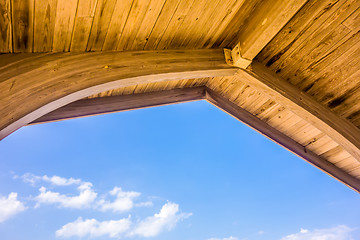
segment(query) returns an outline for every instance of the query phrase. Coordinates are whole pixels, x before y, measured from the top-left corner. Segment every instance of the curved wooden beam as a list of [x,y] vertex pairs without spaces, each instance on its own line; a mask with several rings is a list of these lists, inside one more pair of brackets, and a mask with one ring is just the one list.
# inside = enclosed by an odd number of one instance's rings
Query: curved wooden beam
[[309,150],[305,150],[304,146],[303,146],[289,137],[277,130],[255,116],[248,112],[244,109],[238,106],[219,94],[207,88],[206,91],[206,100],[234,117],[242,122],[290,151],[324,172],[338,180],[359,193],[360,193],[360,180],[353,176],[352,176],[340,168],[318,155]]
[[139,84],[169,80],[175,80],[233,75],[237,69],[226,64],[222,49],[204,49],[200,50],[175,50],[153,51],[118,52],[82,53],[29,54],[0,55],[0,117],[0,140],[19,128],[60,107],[90,95],[116,88]]
[[282,105],[314,126],[331,138],[346,150],[356,159],[360,162],[360,129],[347,120],[335,114],[331,110],[317,102],[311,97],[286,81],[282,79],[258,62],[252,62],[250,66],[246,69],[240,69],[235,76],[241,81],[253,86],[267,95],[278,103]]

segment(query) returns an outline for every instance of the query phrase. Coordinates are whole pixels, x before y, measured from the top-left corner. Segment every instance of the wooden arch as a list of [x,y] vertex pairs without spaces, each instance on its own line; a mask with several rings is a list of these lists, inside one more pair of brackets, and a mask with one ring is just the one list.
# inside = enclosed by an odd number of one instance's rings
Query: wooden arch
[[0,78],[0,89],[5,90],[0,92],[0,115],[5,117],[0,118],[0,140],[19,128],[60,107],[90,95],[116,88],[134,85],[141,83],[206,77],[225,76],[233,75],[237,69],[225,64],[223,50],[211,50],[188,50],[182,51],[178,50],[123,52],[93,53],[82,53],[74,54],[68,53],[46,54],[20,54],[10,57],[6,55],[0,56],[1,69]]
[[[360,27],[360,1],[274,0],[240,0],[206,1],[206,8],[203,1],[190,1],[106,0],[0,0],[0,140],[17,129],[28,124],[191,100],[206,99],[324,171],[360,192]],[[191,79],[179,88],[138,93],[134,90],[131,94],[118,96],[104,93],[104,97],[85,98],[96,93],[142,84],[155,84],[163,82],[171,87],[175,81]]]
[[[0,89],[5,89],[0,94],[1,116],[5,116],[0,119],[0,137],[3,138],[19,128],[31,123],[38,123],[76,117],[171,103],[204,99],[212,103],[263,134],[354,189],[360,192],[360,180],[355,178],[310,150],[307,150],[299,143],[222,96],[219,92],[213,90],[206,85],[194,88],[175,89],[158,93],[137,94],[109,98],[89,99],[82,99],[88,96],[113,89],[147,83],[188,79],[223,77],[227,76],[244,79],[253,78],[253,84],[264,80],[260,77],[256,78],[252,72],[242,72],[226,63],[223,50],[209,49],[201,50],[175,50],[153,51],[118,52],[84,53],[26,54],[19,54],[8,57],[0,56],[1,68],[1,77]],[[289,97],[282,96],[294,105],[311,117],[306,108],[316,104],[305,98],[306,105],[297,102]],[[313,123],[319,126],[324,125],[320,115],[320,120]],[[351,142],[345,135],[345,139]],[[252,64],[253,69],[256,65]]]

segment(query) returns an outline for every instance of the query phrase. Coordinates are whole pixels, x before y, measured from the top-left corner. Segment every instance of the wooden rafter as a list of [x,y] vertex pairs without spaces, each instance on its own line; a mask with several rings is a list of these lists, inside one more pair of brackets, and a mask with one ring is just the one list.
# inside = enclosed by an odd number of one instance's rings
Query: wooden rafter
[[136,94],[95,98],[83,99],[76,101],[53,111],[37,119],[30,124],[42,123],[62,120],[108,113],[138,109],[163,105],[179,103],[204,99],[205,97],[205,87],[196,87],[192,88],[188,88],[176,89],[154,92]]

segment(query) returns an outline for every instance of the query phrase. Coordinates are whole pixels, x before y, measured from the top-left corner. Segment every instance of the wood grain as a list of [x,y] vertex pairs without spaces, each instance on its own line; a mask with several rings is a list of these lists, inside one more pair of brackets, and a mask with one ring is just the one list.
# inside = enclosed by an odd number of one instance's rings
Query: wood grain
[[68,0],[64,1],[58,1],[57,6],[55,23],[53,45],[52,50],[55,52],[61,52],[66,51],[64,52],[70,51],[70,47],[75,18],[78,0]]
[[124,95],[118,96],[102,97],[79,100],[64,106],[49,113],[32,122],[31,124],[48,122],[94,115],[124,111],[157,106],[191,101],[200,100],[205,98],[205,87],[196,87],[194,88],[186,88],[161,91],[146,93]]
[[[233,75],[237,70],[227,65],[224,60],[222,50],[207,50],[187,50],[181,51],[177,50],[155,51],[123,52],[85,53],[72,54],[68,53],[46,54],[34,59],[30,58],[21,62],[19,71],[13,71],[20,65],[9,62],[4,66],[0,75],[0,102],[1,108],[0,115],[7,116],[0,119],[0,138],[3,138],[20,127],[31,122],[45,114],[69,103],[96,93],[120,87],[135,85],[140,83],[208,77]],[[0,59],[6,59],[5,55],[0,55]]]
[[250,66],[250,70],[239,70],[237,77],[243,81],[261,90],[270,97],[310,123],[322,131],[326,133],[343,147],[355,158],[360,162],[360,129],[357,128],[345,119],[338,116],[314,100],[306,94],[280,78],[257,62],[253,62]]
[[34,43],[33,41],[34,46],[33,51],[36,52],[48,52],[52,51],[53,40],[54,32],[55,20],[57,5],[57,0],[35,0],[35,4],[34,33]]
[[0,52],[12,52],[12,30],[11,11],[11,4],[10,0],[0,0]]
[[34,0],[12,0],[12,4],[13,34],[13,48],[14,46],[13,52],[33,52],[34,26]]

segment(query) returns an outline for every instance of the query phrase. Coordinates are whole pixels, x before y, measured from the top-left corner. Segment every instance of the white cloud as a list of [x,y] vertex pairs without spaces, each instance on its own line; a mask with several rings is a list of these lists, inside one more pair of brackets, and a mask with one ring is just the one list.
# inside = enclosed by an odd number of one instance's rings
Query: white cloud
[[144,220],[139,222],[135,228],[129,233],[129,236],[139,235],[145,237],[152,237],[157,235],[165,229],[169,230],[173,228],[179,220],[185,219],[192,215],[191,213],[179,213],[179,205],[174,203],[168,202],[162,208],[159,213],[158,213],[153,216],[149,217]]
[[66,186],[74,184],[76,184],[78,185],[82,183],[81,179],[67,178],[60,177],[55,175],[51,177],[46,176],[48,175],[41,176],[37,176],[33,174],[29,173],[25,173],[22,177],[23,181],[32,185],[34,185],[39,182],[42,181],[48,182],[52,184],[52,185],[61,186]]
[[109,192],[111,196],[116,196],[116,199],[112,202],[107,201],[103,199],[97,202],[100,209],[100,210],[104,211],[111,210],[115,212],[123,212],[131,210],[134,206],[134,202],[133,200],[141,195],[139,192],[135,192],[131,191],[127,192],[123,191],[120,187],[115,187]]
[[47,182],[55,186],[61,186],[78,185],[79,195],[77,196],[69,196],[53,191],[47,190],[43,185],[39,190],[40,194],[34,198],[37,202],[36,207],[38,207],[42,204],[58,204],[62,207],[77,208],[87,208],[91,207],[103,211],[111,211],[120,213],[128,211],[135,207],[147,207],[154,205],[151,201],[135,203],[133,200],[141,195],[139,192],[129,191],[128,192],[124,191],[119,187],[115,187],[108,193],[112,196],[116,196],[114,201],[110,201],[104,198],[97,200],[97,193],[92,188],[92,184],[89,182],[84,182],[80,179],[70,178],[65,178],[55,175],[49,178],[47,175],[39,176],[29,173],[27,173],[21,176],[24,182],[31,184],[33,186],[40,182]]
[[351,235],[352,229],[344,225],[341,225],[336,227],[325,229],[316,229],[311,231],[306,229],[301,229],[300,232],[283,237],[281,240],[349,240],[353,239]]
[[229,236],[231,237],[221,238],[211,238],[207,240],[238,240],[238,238],[237,237]]
[[121,220],[116,220],[104,221],[100,222],[95,219],[89,219],[83,220],[80,216],[76,221],[69,223],[65,225],[60,229],[56,231],[56,237],[62,237],[66,238],[71,237],[98,237],[107,235],[111,238],[118,238],[130,228],[131,222],[129,218],[119,219]]
[[35,199],[37,202],[36,208],[37,207],[44,203],[47,204],[58,204],[62,207],[75,208],[86,208],[91,207],[91,205],[95,200],[97,196],[97,193],[92,190],[92,184],[88,182],[84,182],[77,188],[80,192],[78,196],[67,196],[63,194],[58,193],[60,192],[47,191],[45,187],[42,187],[39,189],[40,193]]
[[26,208],[23,203],[17,200],[17,194],[18,193],[12,192],[7,196],[9,197],[4,197],[0,196],[0,222],[3,222],[13,216],[25,210]]
[[[123,236],[129,236],[127,237],[138,235],[144,237],[151,237],[156,236],[164,230],[166,229],[170,230],[175,226],[178,221],[191,216],[191,213],[179,213],[179,208],[178,204],[167,202],[162,208],[159,213],[145,219],[145,220],[138,222],[131,230],[132,221],[131,223],[130,217],[117,220],[103,221],[101,222],[95,219],[89,219],[83,220],[80,216],[76,221],[68,223],[60,229],[56,231],[56,236],[65,238],[74,237],[99,237],[107,235],[112,238],[119,238]],[[238,240],[235,238],[227,238],[223,240]]]

